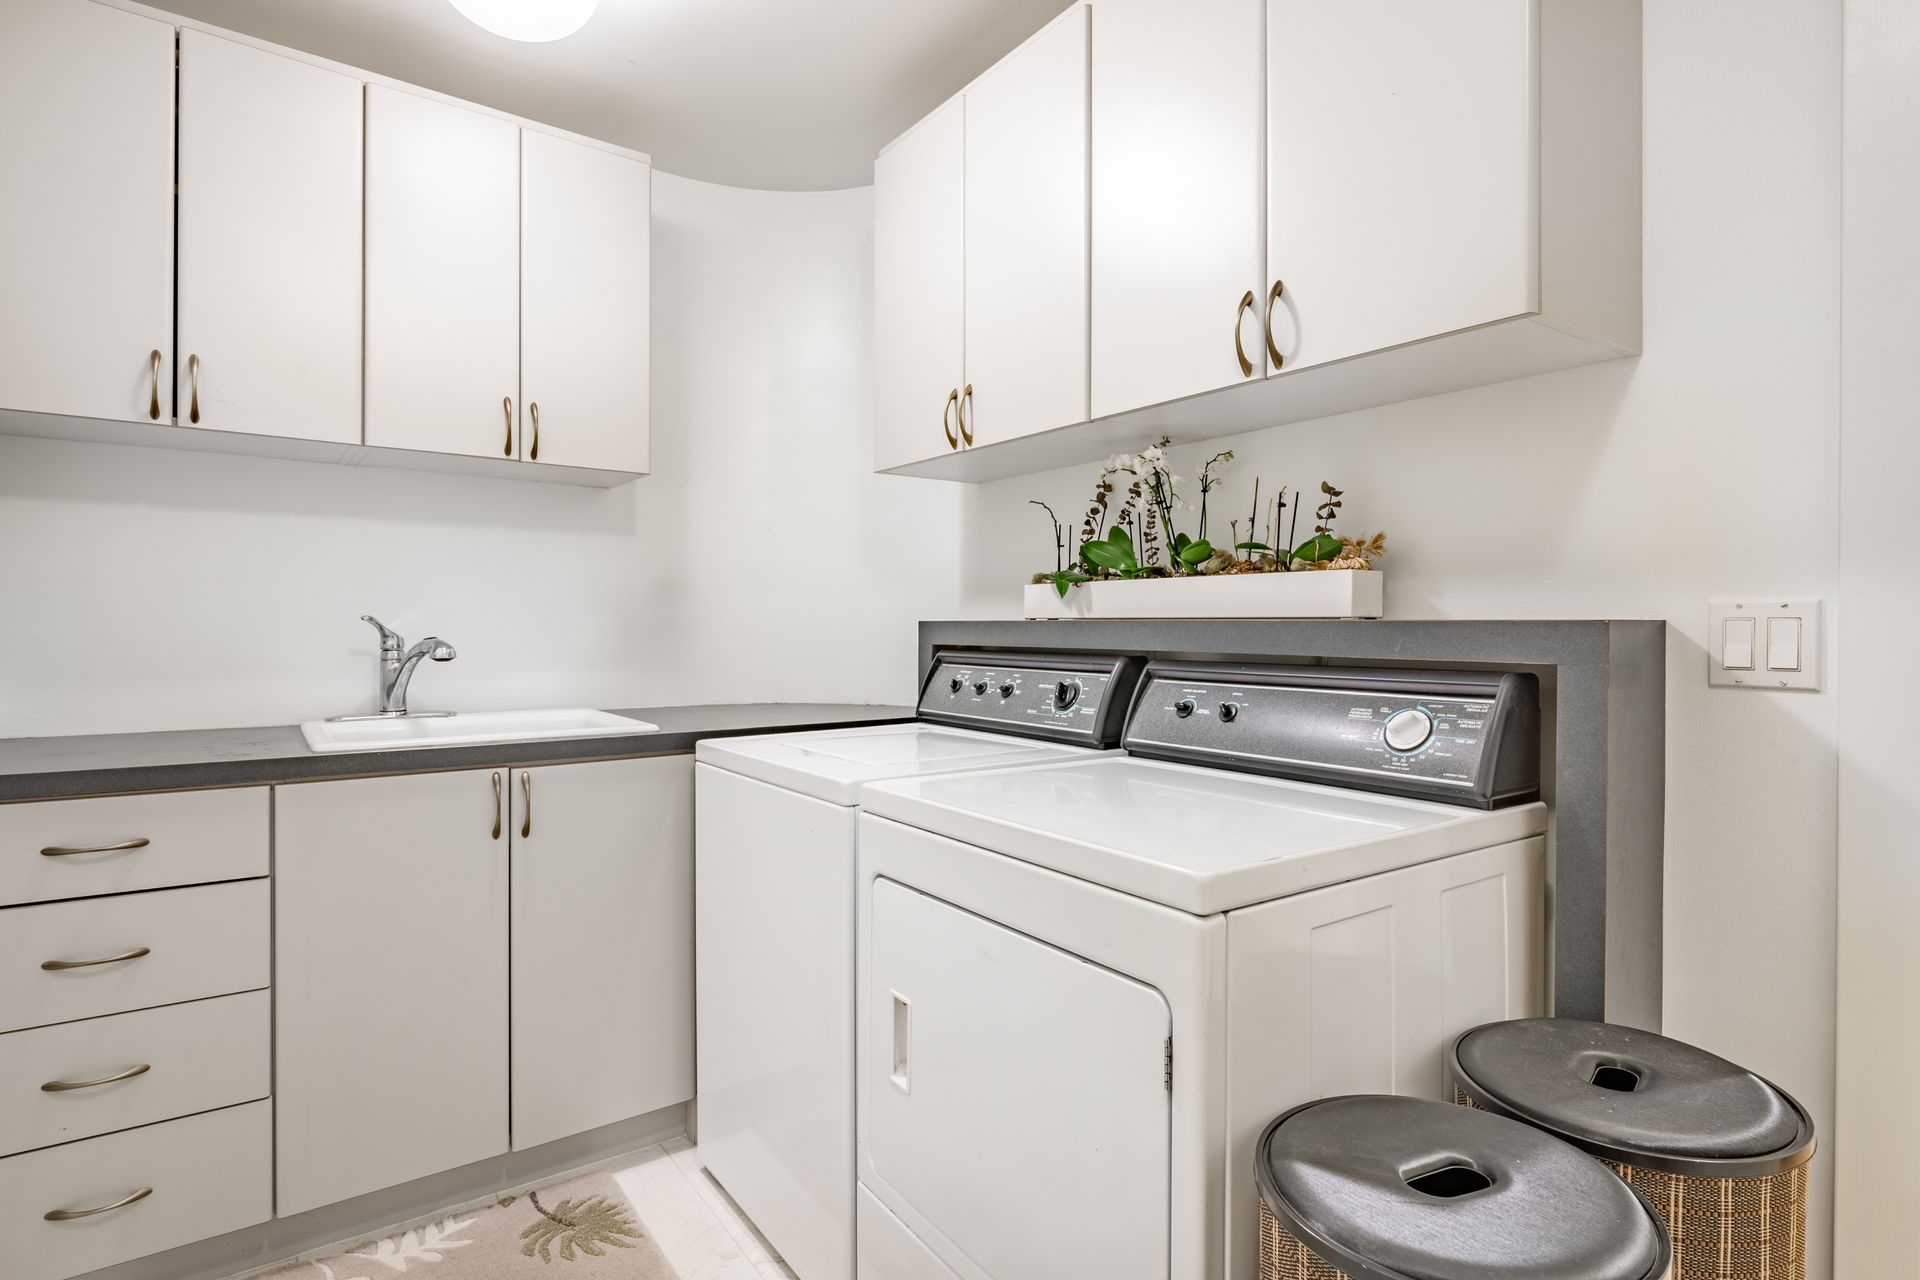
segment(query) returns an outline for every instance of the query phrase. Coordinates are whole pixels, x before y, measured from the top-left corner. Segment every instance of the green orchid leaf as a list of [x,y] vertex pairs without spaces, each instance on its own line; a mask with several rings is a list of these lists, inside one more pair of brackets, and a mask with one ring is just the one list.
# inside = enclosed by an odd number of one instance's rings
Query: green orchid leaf
[[1244,541],[1235,544],[1235,550],[1271,552],[1272,547],[1262,542],[1256,541]]
[[1176,553],[1182,552],[1192,541],[1188,535],[1184,533],[1177,533],[1174,538],[1173,547]]
[[1116,544],[1110,541],[1094,541],[1083,545],[1082,558],[1095,567],[1123,573],[1135,568],[1137,562],[1130,543]]
[[1200,565],[1212,557],[1213,549],[1208,541],[1201,540],[1188,543],[1178,552],[1178,557],[1182,563],[1190,567]]
[[1342,552],[1342,543],[1338,538],[1330,534],[1319,534],[1304,543],[1292,553],[1294,559],[1312,563],[1332,560]]

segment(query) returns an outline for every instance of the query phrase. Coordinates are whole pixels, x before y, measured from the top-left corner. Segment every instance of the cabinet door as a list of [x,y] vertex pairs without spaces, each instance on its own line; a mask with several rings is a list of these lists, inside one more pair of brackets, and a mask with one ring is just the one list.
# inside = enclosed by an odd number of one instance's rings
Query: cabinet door
[[180,159],[178,307],[179,360],[174,383],[180,425],[358,444],[361,438],[362,84],[347,76],[191,29],[180,32]]
[[693,758],[679,756],[514,770],[512,829],[512,1141],[520,1150],[687,1100],[694,1096],[693,858]]
[[468,771],[276,787],[275,911],[277,1211],[283,1217],[508,1151],[508,844],[503,772]]
[[522,130],[521,381],[525,396],[517,454],[524,460],[641,473],[650,470],[650,166],[638,160],[534,130]]
[[[1262,375],[1268,365],[1259,320],[1264,313],[1265,239],[1262,120],[1265,98],[1263,46],[1264,0],[1100,0],[1092,64],[1092,139],[1091,414],[1099,417],[1194,395]],[[1251,290],[1258,305],[1241,312],[1240,301]]]
[[965,419],[975,445],[983,445],[1081,421],[1088,417],[1088,306],[1089,20],[1086,6],[1076,6],[982,77],[965,93],[965,375],[973,390]]
[[0,146],[11,180],[0,207],[0,408],[97,418],[165,422],[173,417],[168,389],[173,347],[174,30],[169,23],[80,0],[9,0],[0,7]]
[[509,121],[373,84],[366,90],[366,373],[365,440],[366,445],[507,458],[517,457],[519,386],[519,128]]
[[1287,370],[1324,363],[1535,311],[1538,297],[1533,33],[1534,0],[1267,0],[1269,275],[1286,289],[1270,321]]
[[965,169],[964,100],[956,98],[927,118],[880,156],[875,164],[875,347],[877,366],[875,465],[880,470],[921,460],[961,447],[955,415],[964,381],[965,239],[962,197]]

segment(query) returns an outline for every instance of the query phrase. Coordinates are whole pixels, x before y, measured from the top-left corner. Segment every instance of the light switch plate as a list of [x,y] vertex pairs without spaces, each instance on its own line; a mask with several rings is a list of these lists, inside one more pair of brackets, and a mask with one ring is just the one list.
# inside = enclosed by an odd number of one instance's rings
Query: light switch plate
[[[1710,685],[1756,689],[1786,689],[1817,690],[1821,688],[1823,647],[1822,600],[1812,597],[1746,597],[1710,599],[1708,647]],[[1744,659],[1751,667],[1738,666]]]

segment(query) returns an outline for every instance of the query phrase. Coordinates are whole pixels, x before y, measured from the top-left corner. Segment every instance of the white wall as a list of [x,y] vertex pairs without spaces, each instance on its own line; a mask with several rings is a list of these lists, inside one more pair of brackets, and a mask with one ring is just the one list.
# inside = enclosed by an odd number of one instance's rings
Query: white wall
[[[1243,513],[1252,477],[1313,489],[1323,477],[1348,490],[1342,528],[1390,531],[1388,610],[1399,617],[1650,617],[1670,620],[1665,966],[1665,1029],[1762,1071],[1811,1105],[1825,1136],[1833,1134],[1835,697],[1708,689],[1704,643],[1710,595],[1777,592],[1833,598],[1836,591],[1840,23],[1831,0],[1702,0],[1645,6],[1645,352],[1643,358],[1224,440],[1239,455],[1214,520]],[[1027,574],[1053,565],[1049,529],[1028,498],[1043,498],[1076,524],[1091,489],[1094,467],[985,486],[969,514],[967,584],[975,611],[1010,614]],[[1821,1157],[1815,1252],[1825,1276],[1828,1163]],[[1213,447],[1178,451],[1189,477]],[[1905,541],[1887,535],[1887,553],[1909,555]]]
[[916,619],[953,612],[955,573],[915,540],[954,526],[962,496],[948,485],[871,476],[871,193],[752,193],[659,175],[655,187],[654,476],[606,493],[540,484],[0,437],[0,736],[284,723],[370,705],[375,635],[357,616],[370,611],[412,638],[435,631],[460,649],[457,662],[419,670],[412,699],[420,707],[625,706],[713,701],[911,700]]
[[1920,1166],[1913,1157],[1920,1110],[1911,1065],[1919,1058],[1920,930],[1913,917],[1920,890],[1915,832],[1920,832],[1920,787],[1912,768],[1912,740],[1899,691],[1920,627],[1920,578],[1913,556],[1913,486],[1920,469],[1913,368],[1920,341],[1920,237],[1920,12],[1910,0],[1847,0],[1844,206],[1841,575],[1845,606],[1840,707],[1839,1100],[1837,1274],[1879,1280],[1911,1280],[1920,1274]]

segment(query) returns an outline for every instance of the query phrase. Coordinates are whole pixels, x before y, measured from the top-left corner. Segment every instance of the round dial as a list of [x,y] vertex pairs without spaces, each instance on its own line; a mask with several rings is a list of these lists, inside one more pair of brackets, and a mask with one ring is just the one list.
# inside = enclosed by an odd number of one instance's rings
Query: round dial
[[973,685],[973,691],[976,696],[984,695],[989,687],[989,682],[983,679],[976,681]]
[[1057,682],[1054,693],[1054,702],[1056,710],[1068,710],[1074,706],[1080,693],[1080,686],[1077,682],[1064,680]]
[[1190,697],[1179,700],[1174,706],[1174,710],[1177,717],[1183,719],[1190,717],[1195,712],[1197,705],[1196,700]]
[[1012,696],[1016,690],[1016,685],[1010,681],[1000,685],[999,690],[1000,695],[1004,698],[1008,698]]
[[965,681],[960,677],[956,676],[951,678],[949,687],[951,692],[956,693],[960,691]]
[[1241,709],[1240,704],[1229,701],[1220,704],[1218,710],[1219,719],[1223,723],[1231,723],[1237,719]]
[[1393,714],[1386,722],[1384,736],[1387,745],[1395,751],[1410,752],[1424,745],[1432,736],[1434,725],[1431,715],[1421,708],[1407,708]]

